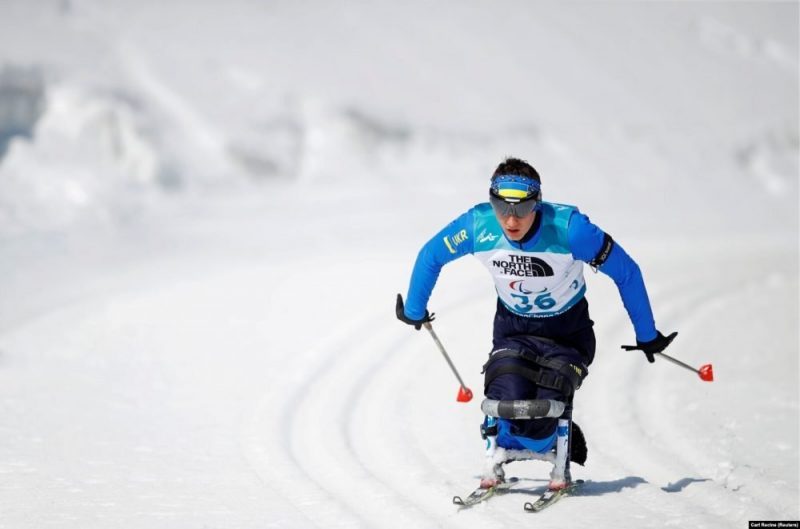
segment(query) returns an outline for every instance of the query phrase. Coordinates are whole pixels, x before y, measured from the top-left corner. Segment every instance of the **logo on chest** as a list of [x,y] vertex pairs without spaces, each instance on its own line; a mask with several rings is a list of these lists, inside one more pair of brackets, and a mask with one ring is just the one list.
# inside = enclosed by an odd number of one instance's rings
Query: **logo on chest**
[[499,259],[494,259],[491,261],[494,268],[499,270],[504,275],[520,277],[546,277],[554,275],[554,271],[551,265],[545,261],[537,257],[525,255],[516,255],[512,254]]

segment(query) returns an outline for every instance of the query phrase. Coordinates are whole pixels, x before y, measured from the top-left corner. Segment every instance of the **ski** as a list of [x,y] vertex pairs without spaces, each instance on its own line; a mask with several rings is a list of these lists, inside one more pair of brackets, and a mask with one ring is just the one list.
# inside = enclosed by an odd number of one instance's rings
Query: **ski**
[[539,512],[555,503],[563,497],[572,494],[583,482],[583,480],[577,480],[569,485],[565,488],[557,490],[548,490],[541,495],[535,502],[526,502],[523,509],[527,512]]
[[519,479],[515,477],[513,477],[508,480],[490,488],[477,488],[465,497],[458,496],[454,496],[452,500],[453,504],[463,508],[470,507],[487,500],[497,493],[503,493],[518,483]]

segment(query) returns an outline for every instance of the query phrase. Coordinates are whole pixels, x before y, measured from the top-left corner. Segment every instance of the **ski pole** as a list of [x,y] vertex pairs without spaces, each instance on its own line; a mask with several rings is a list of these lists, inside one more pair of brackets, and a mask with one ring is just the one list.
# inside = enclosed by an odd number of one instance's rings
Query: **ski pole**
[[666,354],[661,352],[656,353],[674,364],[696,373],[703,381],[712,382],[713,380],[713,369],[712,364],[706,364],[697,369]]
[[458,381],[460,385],[459,391],[457,397],[457,402],[470,402],[473,396],[471,389],[467,388],[457,370],[446,351],[438,337],[434,331],[430,322],[426,322],[422,324],[429,332],[451,369]]

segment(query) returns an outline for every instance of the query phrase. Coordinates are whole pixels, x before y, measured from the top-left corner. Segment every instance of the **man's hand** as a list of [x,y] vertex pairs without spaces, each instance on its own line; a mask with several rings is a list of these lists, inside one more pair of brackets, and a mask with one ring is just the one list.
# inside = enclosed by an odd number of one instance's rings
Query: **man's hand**
[[654,353],[659,353],[666,349],[676,336],[677,336],[678,332],[674,332],[666,337],[659,331],[657,331],[657,336],[653,340],[645,342],[640,342],[637,340],[637,346],[623,345],[621,348],[628,351],[633,350],[642,350],[650,363],[655,363]]
[[414,326],[415,330],[420,330],[423,324],[434,320],[434,314],[429,314],[427,310],[424,317],[422,319],[416,320],[411,319],[406,316],[404,310],[404,303],[401,294],[397,294],[396,311],[397,318],[405,323]]

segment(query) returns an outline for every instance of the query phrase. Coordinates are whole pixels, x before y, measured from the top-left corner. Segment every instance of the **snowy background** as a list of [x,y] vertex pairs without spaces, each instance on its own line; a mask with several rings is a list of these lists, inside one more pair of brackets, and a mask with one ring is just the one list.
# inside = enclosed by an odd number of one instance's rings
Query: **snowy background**
[[[748,520],[800,518],[798,443],[798,2],[380,2],[0,0],[0,528],[527,527],[531,525],[583,527],[746,527]],[[449,499],[474,487],[482,462],[480,397],[467,405],[455,403],[457,385],[430,339],[393,319],[394,295],[405,290],[417,250],[440,227],[486,196],[488,177],[503,156],[527,158],[543,176],[545,199],[577,205],[635,256],[644,271],[660,330],[681,332],[669,352],[691,364],[713,363],[717,380],[712,385],[663,361],[650,366],[640,354],[621,350],[634,336],[611,280],[588,272],[589,298],[600,346],[591,374],[576,398],[576,418],[588,437],[589,461],[573,473],[587,482],[584,493],[536,516],[523,513],[522,505],[547,485],[547,464],[518,463],[508,468],[528,489],[459,513]],[[494,299],[491,283],[476,261],[466,258],[446,267],[431,301],[439,334],[475,394],[482,388],[480,368],[489,349]]]

